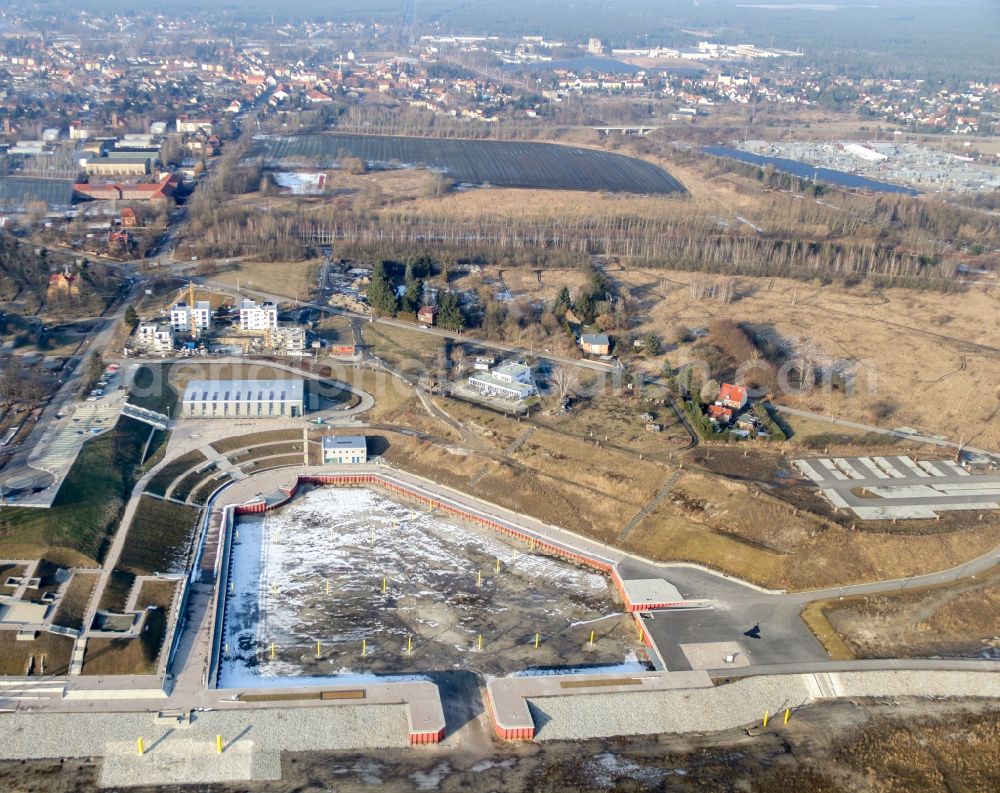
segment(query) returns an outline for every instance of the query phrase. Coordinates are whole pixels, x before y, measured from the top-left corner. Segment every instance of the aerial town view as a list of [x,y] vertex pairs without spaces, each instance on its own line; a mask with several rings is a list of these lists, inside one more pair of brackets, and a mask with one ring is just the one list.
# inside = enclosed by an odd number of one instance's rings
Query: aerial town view
[[288,6],[256,0],[204,4],[188,0],[6,0],[0,4],[0,793],[360,791],[996,793],[1000,787],[1000,7],[992,0],[842,0],[828,4],[723,0],[510,0],[307,0]]

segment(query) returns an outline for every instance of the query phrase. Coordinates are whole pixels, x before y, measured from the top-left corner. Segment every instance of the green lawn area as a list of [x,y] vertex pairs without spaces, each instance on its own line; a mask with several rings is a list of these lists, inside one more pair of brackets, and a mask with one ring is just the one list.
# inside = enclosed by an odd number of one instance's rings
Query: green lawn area
[[157,495],[164,496],[171,483],[179,477],[206,460],[205,456],[199,451],[195,449],[184,454],[168,463],[153,476],[147,484],[146,491]]
[[88,641],[85,653],[82,675],[110,675],[151,674],[155,673],[158,656],[165,639],[167,623],[166,608],[158,608],[149,613],[144,629],[138,638],[93,638]]
[[161,413],[165,415],[172,416],[179,398],[177,391],[170,383],[169,378],[171,364],[144,364],[137,370],[130,387],[129,402],[138,406]]
[[143,495],[129,528],[118,566],[119,570],[136,575],[150,575],[157,572],[178,572],[182,570],[186,559],[189,545],[196,526],[199,509]]
[[151,428],[129,418],[120,418],[113,430],[84,444],[78,457],[68,474],[51,509],[4,507],[0,512],[0,558],[43,558],[64,566],[96,566],[103,557],[111,534],[115,529],[135,479],[135,473]]
[[100,576],[96,573],[86,573],[76,572],[60,599],[53,621],[57,625],[68,628],[81,629],[87,606]]

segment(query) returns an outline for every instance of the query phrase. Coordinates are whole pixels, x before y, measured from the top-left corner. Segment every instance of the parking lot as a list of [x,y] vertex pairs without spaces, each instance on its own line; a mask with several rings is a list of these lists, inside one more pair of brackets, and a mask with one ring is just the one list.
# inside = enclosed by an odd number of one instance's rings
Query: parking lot
[[935,518],[939,512],[953,510],[1000,509],[1000,475],[972,473],[951,460],[915,461],[907,456],[874,456],[866,457],[801,459],[795,461],[795,466],[807,478],[816,484],[835,508],[852,510],[860,519],[870,520]]

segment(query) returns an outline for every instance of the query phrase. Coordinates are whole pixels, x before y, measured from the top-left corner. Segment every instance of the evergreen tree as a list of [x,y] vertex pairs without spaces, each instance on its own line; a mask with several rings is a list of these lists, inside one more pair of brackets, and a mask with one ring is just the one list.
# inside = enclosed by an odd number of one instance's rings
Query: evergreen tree
[[574,312],[583,324],[593,323],[596,313],[596,309],[592,295],[589,291],[582,291],[578,296],[574,305]]
[[556,316],[562,318],[571,307],[571,299],[569,289],[564,285],[557,295],[554,302],[552,310]]
[[444,329],[454,331],[461,331],[464,327],[464,317],[461,310],[458,297],[453,291],[445,289],[438,292],[438,326]]
[[140,319],[133,305],[129,304],[125,310],[123,319],[126,325],[133,329],[139,324]]
[[417,279],[408,281],[405,292],[400,302],[400,311],[410,313],[416,313],[420,308],[423,291],[423,284],[421,280]]
[[385,262],[381,261],[375,264],[369,285],[366,292],[372,311],[378,316],[394,316],[397,310],[397,301],[394,287],[386,272]]

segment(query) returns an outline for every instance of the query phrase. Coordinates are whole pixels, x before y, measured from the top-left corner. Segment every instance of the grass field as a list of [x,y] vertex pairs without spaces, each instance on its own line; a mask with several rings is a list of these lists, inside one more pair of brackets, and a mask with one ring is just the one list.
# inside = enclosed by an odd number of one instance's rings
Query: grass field
[[150,431],[148,425],[122,417],[112,431],[85,443],[63,484],[53,507],[47,510],[6,507],[0,512],[0,555],[10,558],[45,558],[65,566],[96,566],[103,557],[109,536],[115,528],[134,480],[134,474]]
[[142,610],[150,606],[155,606],[163,608],[169,608],[179,586],[179,582],[175,580],[145,580],[136,599],[136,610]]
[[27,674],[30,662],[34,660],[31,670],[31,675],[64,675],[68,673],[68,668],[74,641],[72,637],[42,632],[32,641],[16,641],[16,630],[1,630],[0,635],[0,675],[11,676],[21,676]]
[[143,364],[136,371],[130,387],[129,402],[138,406],[161,413],[168,416],[173,416],[179,397],[177,391],[170,382],[170,375],[171,364]]
[[302,439],[302,431],[298,429],[288,429],[284,430],[269,430],[226,438],[212,443],[211,448],[220,453],[228,453],[239,449],[250,448],[268,443],[293,442]]
[[171,492],[171,498],[182,501],[187,499],[188,497],[204,480],[212,478],[218,473],[214,469],[206,471],[193,471],[180,480]]
[[167,616],[165,608],[158,608],[148,613],[143,632],[137,638],[93,638],[88,641],[84,658],[82,675],[130,675],[155,673],[159,654],[166,636]]
[[150,575],[154,573],[175,573],[183,570],[199,512],[196,508],[154,498],[143,494],[130,526],[118,565],[120,570],[136,575]]
[[76,572],[61,597],[53,619],[54,625],[80,630],[83,626],[84,616],[92,594],[99,578],[98,573],[88,573]]
[[146,491],[155,495],[163,496],[173,481],[189,470],[205,462],[206,458],[199,450],[194,449],[172,460],[161,468],[147,483]]
[[298,442],[276,443],[257,445],[245,450],[250,453],[236,458],[235,456],[230,458],[230,462],[242,465],[244,463],[261,458],[285,454],[291,454],[297,452],[301,454],[302,450],[302,443],[300,439]]
[[231,479],[229,473],[221,473],[209,479],[199,486],[192,494],[190,500],[199,505],[204,505],[207,501],[210,495],[220,486]]
[[241,262],[239,267],[213,276],[213,280],[234,286],[256,289],[265,292],[305,300],[318,286],[317,276],[321,265],[320,260],[307,260],[296,262]]
[[136,576],[115,568],[111,573],[100,598],[99,609],[120,613],[125,610],[127,599],[134,583]]

